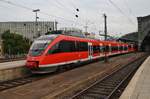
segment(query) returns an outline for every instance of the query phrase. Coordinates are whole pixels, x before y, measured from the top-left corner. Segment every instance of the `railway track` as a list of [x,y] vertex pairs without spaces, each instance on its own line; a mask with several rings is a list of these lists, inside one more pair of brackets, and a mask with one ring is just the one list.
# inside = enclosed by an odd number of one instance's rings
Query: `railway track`
[[[0,82],[0,91],[2,91],[16,87],[24,85],[29,83],[34,82],[38,80],[44,79],[45,78],[54,76],[54,75],[62,73],[66,71],[71,70],[75,68],[76,68],[78,67],[73,67],[67,68],[69,67],[63,67],[65,68],[61,68],[59,71],[55,72],[42,75],[37,75],[39,74],[35,75],[37,74],[33,75],[35,74],[30,74],[29,76],[22,78],[20,78],[13,80],[8,81]],[[81,64],[81,66],[84,65],[86,64]]]
[[0,85],[0,91],[2,91],[15,87],[20,86],[25,84],[30,83],[34,81],[36,81],[42,79],[48,75],[44,76],[39,76],[39,77],[32,75],[27,77],[26,77],[13,80],[9,81],[1,82]]
[[96,82],[90,86],[77,93],[73,96],[72,95],[71,99],[115,99],[119,98],[118,96],[116,97],[115,95],[119,89],[124,83],[127,80],[131,79],[133,75],[136,71],[138,68],[146,58],[148,56],[145,56],[141,58],[135,60],[134,62],[130,63],[122,68],[121,68],[118,70],[117,70]]

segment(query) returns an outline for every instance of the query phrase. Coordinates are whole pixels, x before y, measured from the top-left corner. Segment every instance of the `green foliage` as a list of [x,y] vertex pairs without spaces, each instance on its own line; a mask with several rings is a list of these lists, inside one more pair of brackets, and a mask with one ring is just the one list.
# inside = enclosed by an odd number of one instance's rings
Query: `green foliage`
[[8,31],[6,31],[2,34],[3,46],[3,50],[4,54],[8,54],[12,55],[23,54],[27,53],[29,49],[31,43],[30,43],[29,39],[25,38],[21,35],[13,33],[10,33],[9,29]]

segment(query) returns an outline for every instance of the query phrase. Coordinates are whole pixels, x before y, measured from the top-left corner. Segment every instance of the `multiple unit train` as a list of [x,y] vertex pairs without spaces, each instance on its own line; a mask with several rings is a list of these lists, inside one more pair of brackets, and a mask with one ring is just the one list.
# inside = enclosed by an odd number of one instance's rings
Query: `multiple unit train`
[[85,38],[76,37],[58,34],[52,34],[50,35],[45,35],[40,37],[34,41],[29,51],[27,58],[26,67],[30,69],[32,72],[33,73],[47,73],[56,71],[60,66],[63,66],[69,64],[74,64],[89,61],[103,57],[106,55],[109,56],[120,54],[127,53],[135,51],[135,49],[133,45],[124,43],[108,41],[103,41]]

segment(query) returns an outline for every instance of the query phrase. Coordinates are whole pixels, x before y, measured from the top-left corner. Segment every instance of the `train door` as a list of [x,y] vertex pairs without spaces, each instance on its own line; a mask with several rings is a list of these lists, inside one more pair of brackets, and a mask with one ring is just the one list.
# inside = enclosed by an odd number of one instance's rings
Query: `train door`
[[112,51],[112,48],[110,43],[109,46],[109,53],[108,51],[109,55],[111,55]]
[[118,43],[118,46],[117,55],[120,51],[120,47]]
[[92,60],[93,50],[93,48],[92,43],[88,43],[88,56],[89,60]]
[[100,52],[99,56],[103,55],[103,46],[101,42],[99,46],[101,47],[99,47],[100,49],[99,48]]

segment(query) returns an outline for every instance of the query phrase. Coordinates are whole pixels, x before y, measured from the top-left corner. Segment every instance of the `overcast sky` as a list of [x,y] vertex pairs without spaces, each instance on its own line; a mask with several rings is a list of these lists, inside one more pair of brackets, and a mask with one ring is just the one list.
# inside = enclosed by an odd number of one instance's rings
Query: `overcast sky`
[[[131,32],[137,31],[137,16],[142,16],[149,15],[150,13],[150,6],[149,8],[150,1],[148,0],[110,0],[122,11],[120,11],[108,0],[0,0],[0,21],[34,21],[35,19],[35,13],[33,13],[31,9],[40,9],[41,13],[38,14],[39,18],[40,18],[39,21],[54,21],[54,20],[58,21],[58,24],[59,28],[62,27],[76,27],[82,29],[84,32],[84,27],[87,22],[88,26],[88,31],[90,32],[94,32],[98,33],[98,31],[104,31],[103,27],[103,13],[107,13],[108,23],[108,33],[111,35],[122,35]],[[10,2],[17,5],[12,5],[5,2],[3,1],[12,1]],[[79,17],[77,18],[75,17],[76,13]],[[77,7],[79,10],[79,12],[76,11]],[[23,7],[19,7],[22,5]],[[22,8],[24,7],[28,7],[26,8]]]

